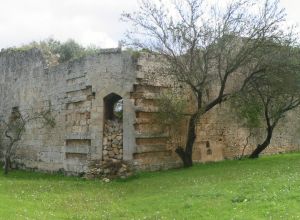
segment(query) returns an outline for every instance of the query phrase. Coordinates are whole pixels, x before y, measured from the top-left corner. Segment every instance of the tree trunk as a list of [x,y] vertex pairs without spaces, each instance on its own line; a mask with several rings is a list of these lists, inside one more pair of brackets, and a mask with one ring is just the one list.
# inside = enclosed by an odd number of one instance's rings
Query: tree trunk
[[187,138],[186,147],[184,150],[182,147],[178,147],[176,150],[176,152],[182,160],[184,165],[184,167],[189,167],[193,166],[192,154],[193,152],[193,146],[196,138],[196,134],[195,132],[196,128],[195,128],[197,120],[197,114],[193,114],[195,115],[192,115],[189,122]]
[[258,158],[260,153],[266,149],[269,145],[272,137],[273,129],[274,128],[270,127],[267,130],[267,136],[265,140],[262,144],[258,144],[258,145],[254,151],[253,151],[249,157],[249,158],[253,159]]
[[14,144],[14,142],[11,142],[8,147],[5,153],[4,170],[4,174],[7,175],[9,171],[9,170],[11,167],[11,154],[12,148]]
[[10,156],[5,156],[4,172],[5,175],[7,175],[10,168],[11,163],[10,162]]

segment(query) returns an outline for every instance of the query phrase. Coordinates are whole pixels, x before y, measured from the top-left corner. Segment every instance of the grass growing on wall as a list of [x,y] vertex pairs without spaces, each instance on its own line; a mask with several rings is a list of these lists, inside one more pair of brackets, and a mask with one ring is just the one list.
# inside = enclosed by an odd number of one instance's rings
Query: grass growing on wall
[[0,174],[0,219],[300,219],[300,153],[266,157],[256,160],[234,161],[228,161],[203,165],[197,165],[189,169],[183,169],[152,173],[144,173],[125,181],[114,181],[107,184],[100,181],[86,181],[78,178],[19,171],[13,171],[6,177]]

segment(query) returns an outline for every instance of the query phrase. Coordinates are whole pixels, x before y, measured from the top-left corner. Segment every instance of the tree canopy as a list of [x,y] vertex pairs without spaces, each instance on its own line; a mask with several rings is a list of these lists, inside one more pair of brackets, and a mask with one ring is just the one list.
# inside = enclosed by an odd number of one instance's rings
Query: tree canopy
[[234,100],[237,111],[239,115],[246,119],[247,124],[249,128],[266,127],[266,136],[263,142],[257,146],[250,156],[253,158],[257,158],[262,151],[269,146],[274,130],[280,120],[285,117],[287,112],[297,108],[300,104],[300,49],[290,41],[283,45],[277,45],[277,48],[273,50],[273,56],[266,60],[261,61],[261,62],[265,69],[251,78],[251,79]]
[[[132,24],[132,29],[127,32],[127,43],[135,48],[144,49],[162,56],[163,73],[174,77],[180,82],[189,87],[197,100],[195,113],[191,115],[185,148],[180,147],[175,150],[182,159],[185,166],[192,166],[192,158],[193,146],[196,137],[195,126],[201,115],[223,102],[237,93],[249,83],[253,77],[267,70],[275,69],[280,64],[275,62],[266,62],[274,57],[274,49],[293,38],[294,34],[289,29],[285,22],[286,15],[284,9],[280,8],[278,0],[267,0],[263,1],[253,0],[234,0],[228,3],[223,7],[219,7],[217,3],[213,4],[207,0],[158,1],[142,0],[139,9],[133,13],[123,13],[122,19]],[[213,94],[209,92],[214,88]],[[289,68],[287,62],[285,66]]]

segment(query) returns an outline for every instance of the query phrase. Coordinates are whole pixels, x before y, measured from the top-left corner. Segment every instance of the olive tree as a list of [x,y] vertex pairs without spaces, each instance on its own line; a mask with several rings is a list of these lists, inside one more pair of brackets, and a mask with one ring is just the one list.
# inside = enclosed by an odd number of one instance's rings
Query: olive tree
[[[195,111],[190,117],[185,147],[178,147],[176,151],[186,167],[193,166],[192,158],[193,146],[196,136],[196,125],[201,116],[226,100],[240,90],[240,86],[247,83],[250,78],[263,71],[264,67],[257,64],[264,58],[270,56],[269,49],[262,53],[256,53],[263,48],[273,47],[273,44],[269,44],[270,40],[285,41],[285,32],[281,27],[286,27],[284,10],[280,8],[277,0],[256,1],[252,0],[234,0],[219,7],[208,0],[154,1],[148,0],[141,0],[139,9],[133,13],[124,13],[121,18],[133,26],[126,34],[126,42],[134,48],[145,49],[161,56],[162,73],[175,78],[181,83],[190,88],[196,99]],[[238,86],[230,88],[233,83]],[[216,1],[220,4],[225,1]]]
[[285,117],[288,112],[300,106],[300,51],[298,46],[293,43],[293,41],[288,41],[284,44],[277,44],[276,49],[274,48],[272,52],[273,56],[270,57],[261,61],[264,67],[264,70],[254,76],[243,88],[234,101],[236,109],[238,110],[239,115],[246,119],[247,124],[249,128],[256,128],[261,127],[265,128],[266,133],[263,142],[257,145],[254,151],[251,153],[250,158],[257,158],[269,145],[271,141],[275,127],[277,126],[281,119]]
[[173,146],[177,147],[182,147],[183,141],[181,125],[186,122],[187,112],[187,101],[182,98],[180,93],[176,93],[174,90],[171,92],[162,92],[159,97],[157,101],[158,111],[155,116],[156,122],[162,126],[163,130],[167,130],[169,135],[168,142]]

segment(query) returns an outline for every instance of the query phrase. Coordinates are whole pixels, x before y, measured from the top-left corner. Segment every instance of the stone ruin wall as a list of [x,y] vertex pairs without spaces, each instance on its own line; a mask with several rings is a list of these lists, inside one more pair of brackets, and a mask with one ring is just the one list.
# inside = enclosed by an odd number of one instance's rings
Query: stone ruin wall
[[36,112],[47,108],[51,102],[51,113],[55,120],[56,124],[54,128],[42,128],[38,123],[34,122],[27,124],[25,134],[16,149],[16,153],[13,161],[20,167],[40,170],[53,171],[61,170],[70,173],[81,173],[87,171],[90,161],[102,161],[103,151],[104,111],[104,98],[110,94],[117,94],[122,97],[124,113],[123,134],[126,138],[123,139],[123,159],[131,162],[134,149],[134,113],[130,93],[136,80],[135,69],[131,55],[121,52],[117,49],[102,51],[99,55],[86,57],[73,61],[60,64],[56,66],[48,66],[43,56],[39,50],[33,49],[26,51],[5,51],[0,53],[0,114],[8,118],[13,107],[18,107],[21,112]]
[[[197,136],[195,145],[194,160],[203,162],[210,161],[217,161],[225,159],[233,159],[239,157],[242,153],[243,149],[247,142],[246,140],[250,133],[249,129],[243,126],[243,122],[234,115],[228,103],[224,103],[222,104],[206,114],[197,126]],[[283,118],[274,131],[270,146],[262,154],[274,154],[287,152],[300,151],[300,128],[299,124],[300,118],[299,111],[295,111],[287,114],[287,117]],[[247,146],[244,153],[245,155],[249,155],[255,148],[258,144],[263,142],[266,134],[265,128],[262,127],[253,131],[253,135],[249,137]],[[210,148],[211,153],[207,153]]]
[[[197,135],[194,146],[193,161],[202,162],[218,161],[226,159],[233,159],[239,157],[242,153],[248,137],[250,133],[249,129],[243,126],[243,121],[236,116],[229,103],[222,103],[203,116],[197,125],[196,131]],[[300,110],[290,112],[281,121],[275,129],[273,137],[270,146],[262,154],[272,154],[296,151],[300,151]],[[139,62],[140,68],[138,75],[142,76],[141,84],[146,88],[150,85],[161,92],[165,88],[167,89],[173,87],[172,81],[166,79],[158,74],[155,70],[160,65],[157,56],[143,55]],[[254,131],[252,136],[248,138],[248,143],[243,154],[247,155],[250,154],[258,144],[262,142],[266,134],[264,126]],[[188,121],[188,117],[182,124],[180,129],[182,134],[181,141],[185,144]],[[174,155],[174,146],[170,145],[170,137],[166,144],[171,151],[170,156],[173,160],[180,164],[177,155]],[[217,95],[217,91],[218,83],[216,83],[214,88],[209,89],[210,97],[206,97],[209,99]],[[239,80],[230,80],[231,83],[227,89],[231,89],[237,87],[235,82]],[[196,101],[191,94],[186,94],[191,105]],[[154,111],[150,104],[150,112]],[[193,112],[192,106],[188,111]],[[238,73],[235,77],[241,77]],[[166,164],[169,160],[165,158]]]
[[[56,120],[56,126],[52,129],[45,128],[41,129],[41,125],[34,122],[27,125],[26,132],[23,136],[22,143],[17,147],[14,159],[18,162],[19,166],[26,167],[50,170],[57,170],[63,167],[62,162],[63,157],[62,152],[64,136],[64,115],[60,114],[62,110],[63,86],[65,75],[54,75],[49,72],[40,52],[36,50],[22,52],[15,52],[9,51],[1,53],[0,58],[0,86],[1,90],[0,97],[0,115],[8,117],[13,107],[18,107],[21,112],[26,112],[43,110],[48,107],[50,99],[52,103],[52,113]],[[34,105],[34,111],[32,109]],[[48,80],[43,80],[44,78]]]
[[[60,170],[70,173],[82,173],[88,170],[90,164],[94,164],[97,170],[102,169],[98,167],[103,161],[120,160],[126,161],[137,170],[158,170],[181,166],[181,162],[175,151],[169,132],[154,119],[157,111],[157,101],[161,92],[168,90],[173,87],[173,82],[160,76],[153,67],[159,65],[159,59],[154,55],[143,54],[136,60],[128,53],[115,50],[107,50],[97,56],[85,57],[78,60],[60,64],[56,66],[49,66],[38,49],[20,52],[8,51],[0,53],[0,114],[8,117],[12,108],[18,106],[21,111],[36,111],[46,109],[51,102],[51,110],[57,125],[53,128],[42,128],[39,124],[34,122],[27,125],[26,132],[18,146],[14,159],[20,167],[50,171],[56,171]],[[200,162],[215,161],[234,158],[241,153],[246,138],[249,132],[234,115],[228,104],[224,103],[215,108],[204,116],[197,126],[197,137],[194,149],[194,160]],[[293,112],[285,119],[286,123],[279,124],[275,131],[271,145],[265,153],[274,153],[299,150],[300,140],[297,134],[299,130],[299,112]],[[115,93],[123,99],[123,123],[105,118],[105,98]],[[245,149],[247,154],[262,139],[263,129],[257,132],[257,136],[249,139],[249,147]],[[180,138],[181,144],[185,143],[185,137],[188,120],[184,121],[179,129],[182,134]],[[194,102],[193,97],[189,95],[190,104]],[[211,87],[211,94],[216,91]]]

